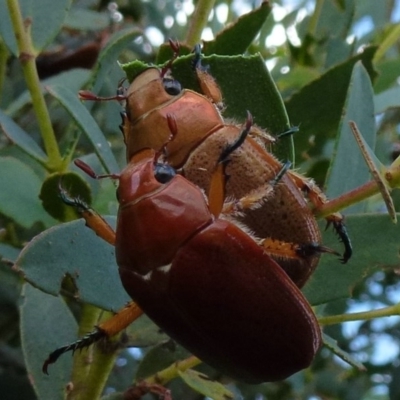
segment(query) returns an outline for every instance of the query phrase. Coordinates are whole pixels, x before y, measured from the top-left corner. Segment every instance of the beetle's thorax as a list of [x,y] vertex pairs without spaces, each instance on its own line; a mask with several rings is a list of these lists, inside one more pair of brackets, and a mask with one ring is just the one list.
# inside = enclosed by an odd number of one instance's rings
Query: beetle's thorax
[[167,146],[168,152],[168,160],[171,165],[177,168],[181,167],[191,152],[195,148],[207,137],[224,125],[224,121],[217,107],[203,95],[184,88],[179,94],[173,95],[166,93],[160,71],[155,68],[150,68],[137,77],[132,83],[128,90],[127,95],[126,115],[123,124],[124,141],[127,147],[127,160],[144,148],[160,149],[168,140],[171,133],[166,121],[168,114],[174,115],[177,123],[177,131],[175,139]]
[[200,230],[211,223],[213,219],[209,211],[207,202],[199,188],[179,175],[174,176],[169,182],[164,184],[157,181],[154,175],[154,150],[153,157],[142,159],[135,164],[135,156],[121,174],[118,196],[120,201],[120,207],[118,217],[116,243],[116,250],[117,262],[120,268],[130,270],[141,275],[145,275],[154,270],[170,264],[178,249]]
[[[154,151],[146,149],[131,160],[121,173],[119,181],[118,194],[118,198],[121,208],[138,201],[142,198],[155,193],[163,187],[163,184],[157,181],[154,175]],[[149,157],[142,159],[143,154],[149,154]]]

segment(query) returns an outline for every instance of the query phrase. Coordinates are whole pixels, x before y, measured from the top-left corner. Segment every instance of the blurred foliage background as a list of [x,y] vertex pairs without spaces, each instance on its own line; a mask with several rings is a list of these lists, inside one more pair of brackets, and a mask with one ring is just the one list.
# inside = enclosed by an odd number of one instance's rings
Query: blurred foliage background
[[[48,377],[42,374],[41,366],[49,351],[91,330],[101,314],[92,305],[114,311],[127,300],[126,293],[113,289],[118,285],[112,251],[92,239],[85,239],[86,252],[74,249],[73,235],[86,230],[79,222],[57,225],[77,217],[59,201],[57,185],[61,175],[73,195],[78,195],[90,202],[101,214],[116,215],[115,186],[110,181],[91,182],[71,165],[72,158],[82,158],[97,170],[104,168],[114,172],[125,164],[125,149],[119,128],[121,107],[117,102],[79,103],[74,95],[83,87],[102,95],[113,95],[124,73],[120,65],[136,59],[151,64],[163,58],[158,49],[169,38],[187,43],[189,49],[202,38],[206,55],[261,55],[283,98],[291,123],[301,128],[294,138],[296,167],[316,180],[333,197],[353,188],[353,177],[367,174],[348,166],[354,160],[362,159],[358,149],[343,139],[348,131],[347,119],[355,119],[382,167],[395,162],[400,153],[399,127],[400,119],[400,0],[276,0],[262,6],[256,1],[93,1],[6,0],[0,3],[0,308],[0,386],[2,400],[21,399],[97,398],[75,396],[71,381],[72,360],[69,355],[63,356]],[[326,348],[321,350],[311,368],[281,382],[254,386],[231,383],[204,365],[201,370],[225,383],[237,399],[398,399],[400,395],[400,319],[393,311],[391,318],[371,319],[372,315],[361,320],[325,327],[324,331],[336,340],[341,348],[366,367],[365,372],[349,366]],[[319,315],[337,315],[395,306],[400,300],[398,279],[400,236],[398,227],[390,222],[380,196],[375,196],[343,213],[347,216],[356,254],[352,264],[332,268],[325,259],[305,292]],[[135,347],[133,351],[114,352],[103,394],[104,398],[119,398],[136,377],[145,377],[188,355],[161,333],[144,317],[124,336],[125,344]],[[275,134],[280,131],[263,120],[264,100],[256,96],[257,77],[252,69],[227,75],[216,57],[212,70],[221,86],[228,106],[248,109],[263,104],[257,123]],[[203,399],[208,391],[193,390],[179,378],[169,385],[176,399]],[[19,7],[30,28],[25,42],[16,40]],[[193,14],[199,9],[205,10],[209,6],[210,16],[202,22]],[[400,199],[398,191],[392,191],[393,201],[398,211]],[[233,85],[242,95],[236,97],[228,91]],[[102,264],[91,270],[94,258],[101,260]],[[338,280],[352,271],[353,275],[344,282]],[[80,280],[79,292],[72,277]],[[232,113],[239,121],[245,115]],[[343,153],[342,146],[352,151]]]

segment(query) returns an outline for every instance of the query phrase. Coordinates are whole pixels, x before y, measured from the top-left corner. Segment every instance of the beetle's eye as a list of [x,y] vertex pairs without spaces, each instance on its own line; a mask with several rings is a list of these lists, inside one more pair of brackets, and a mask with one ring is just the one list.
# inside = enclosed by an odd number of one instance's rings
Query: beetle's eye
[[163,184],[168,183],[176,174],[176,173],[175,169],[170,166],[166,164],[157,163],[154,167],[154,175],[157,181]]
[[182,87],[180,83],[176,80],[169,78],[164,78],[163,80],[163,84],[165,91],[169,94],[173,96],[180,94],[182,90]]

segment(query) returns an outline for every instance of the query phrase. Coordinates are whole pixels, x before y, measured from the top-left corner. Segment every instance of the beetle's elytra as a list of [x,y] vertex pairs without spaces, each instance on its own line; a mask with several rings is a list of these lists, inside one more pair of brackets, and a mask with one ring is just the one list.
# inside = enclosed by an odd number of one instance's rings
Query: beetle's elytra
[[[167,145],[168,161],[174,168],[180,168],[185,177],[208,192],[213,168],[223,148],[237,137],[240,128],[232,123],[225,122],[219,110],[222,98],[218,85],[202,67],[197,52],[196,71],[200,85],[207,96],[187,89],[182,89],[179,83],[166,75],[166,69],[149,68],[133,80],[126,93],[126,113],[123,118],[122,128],[127,149],[127,160],[144,148],[160,149],[168,140],[170,133],[168,126],[165,121],[169,113],[175,116],[177,127],[177,137]],[[292,256],[274,244],[275,240],[300,245],[305,245],[321,242],[321,235],[315,219],[302,192],[311,193],[310,199],[316,207],[327,201],[325,195],[310,181],[292,171],[288,171],[270,199],[259,207],[248,210],[239,219],[245,224],[259,237],[270,240],[264,247],[299,287],[303,286],[318,264],[320,256],[318,252]],[[239,199],[253,191],[261,191],[266,182],[270,182],[282,167],[281,163],[258,142],[261,137],[264,142],[273,143],[275,139],[258,129],[253,128],[249,136],[241,147],[232,156],[227,172],[230,177],[226,187],[228,197]],[[338,213],[327,217],[328,222],[332,222],[345,245],[345,253],[342,260],[346,262],[351,255],[351,245],[342,222],[342,217]]]

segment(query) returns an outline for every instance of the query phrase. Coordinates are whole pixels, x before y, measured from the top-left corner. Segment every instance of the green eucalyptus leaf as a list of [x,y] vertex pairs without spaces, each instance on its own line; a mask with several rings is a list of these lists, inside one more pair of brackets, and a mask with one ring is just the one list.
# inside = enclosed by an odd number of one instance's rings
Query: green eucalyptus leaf
[[214,400],[226,400],[233,399],[234,397],[233,393],[228,390],[227,388],[217,381],[213,381],[203,374],[199,372],[194,370],[189,369],[184,371],[178,371],[179,375],[185,382],[188,385],[197,392],[201,394]]
[[167,341],[168,342],[158,344],[148,351],[139,366],[135,378],[137,380],[144,379],[168,367],[177,361],[183,360],[191,355],[191,354],[182,347],[171,340]]
[[[34,48],[38,53],[46,47],[54,38],[60,30],[69,8],[71,4],[71,0],[19,0],[18,2],[21,10],[22,16],[26,23],[30,22],[30,26],[29,30]],[[19,52],[6,1],[0,1],[0,33],[4,41],[9,49],[15,56],[19,56]]]
[[41,185],[41,181],[34,171],[28,166],[17,159],[12,157],[0,157],[0,187],[3,188],[0,192],[0,213],[7,216],[12,219],[20,225],[26,228],[30,227],[36,222],[41,222],[46,226],[50,226],[55,222],[42,208],[39,198],[39,194]]
[[[97,306],[106,310],[117,310],[121,308],[130,300],[122,286],[115,261],[114,248],[95,235],[95,233],[85,226],[82,220],[78,220],[51,228],[37,236],[23,249],[16,263],[15,268],[24,274],[25,279],[38,288],[53,295],[58,295],[63,279],[67,276],[74,280],[77,300]],[[115,217],[107,219],[114,225]]]
[[353,68],[356,62],[361,60],[371,78],[375,76],[371,63],[373,57],[376,50],[376,47],[369,47],[359,54],[325,72],[322,76],[306,85],[302,89],[285,100],[287,112],[293,124],[300,124],[300,133],[295,136],[295,143],[296,159],[302,157],[302,153],[306,151],[310,155],[319,155],[326,144],[328,139],[335,137],[340,121]]
[[[399,263],[398,255],[400,247],[398,226],[392,223],[390,218],[384,214],[363,214],[359,215],[349,215],[346,219],[346,226],[353,245],[353,255],[347,264],[341,264],[338,259],[331,255],[323,255],[318,267],[305,286],[303,291],[310,303],[314,305],[322,304],[343,298],[351,297],[354,288],[368,276],[377,271],[398,267]],[[323,244],[340,252],[341,246],[337,237],[331,230],[327,230],[324,235]]]
[[68,355],[60,358],[57,363],[51,366],[49,375],[43,374],[42,369],[43,364],[50,352],[61,346],[76,340],[77,325],[73,316],[62,298],[49,296],[26,283],[23,289],[20,309],[21,323],[21,339],[27,370],[36,393],[39,399],[64,399],[66,386],[70,379],[70,373],[72,366],[72,357]]
[[143,34],[142,31],[137,28],[130,28],[120,31],[119,31],[112,35],[107,44],[101,51],[97,60],[94,70],[93,69],[92,81],[95,82],[92,89],[94,93],[98,92],[103,84],[112,66],[116,61],[119,55],[134,39]]
[[[368,145],[372,150],[375,148],[376,136],[374,113],[373,91],[371,83],[367,72],[360,61],[355,64],[350,82],[347,96],[344,107],[345,111],[340,123],[334,154],[328,173],[326,185],[326,193],[329,198],[334,198],[355,188],[362,185],[371,179],[369,170],[359,147],[357,144],[349,125],[349,121],[354,121],[358,127]],[[361,212],[365,210],[365,203],[359,203],[346,209],[345,214]]]
[[346,362],[355,368],[359,369],[360,371],[364,371],[366,370],[364,366],[347,352],[342,349],[338,346],[337,341],[325,334],[323,334],[323,340],[324,346],[325,346],[336,355],[344,361]]
[[[90,77],[90,71],[86,69],[81,68],[78,68],[63,72],[45,79],[41,81],[41,89],[42,93],[47,93],[46,86],[57,85],[62,84],[60,85],[66,86],[73,92],[78,92],[86,83]],[[25,90],[16,100],[11,103],[7,109],[7,113],[12,116],[18,114],[23,108],[27,106],[32,105],[32,99],[30,94],[28,90]],[[35,143],[36,147],[38,145]]]
[[107,172],[112,173],[119,170],[118,165],[107,141],[104,135],[91,115],[78,99],[77,94],[65,87],[60,85],[47,86],[48,92],[60,102],[87,137],[92,144],[95,152],[99,158],[103,166]]
[[39,162],[39,163],[44,164],[47,157],[44,152],[26,131],[25,131],[7,115],[0,110],[0,125],[1,129],[10,141],[20,148],[24,152]]
[[262,2],[260,7],[237,19],[234,23],[230,24],[216,36],[214,41],[204,42],[203,51],[205,55],[240,55],[244,53],[260,31],[271,11],[272,7],[268,2]]

